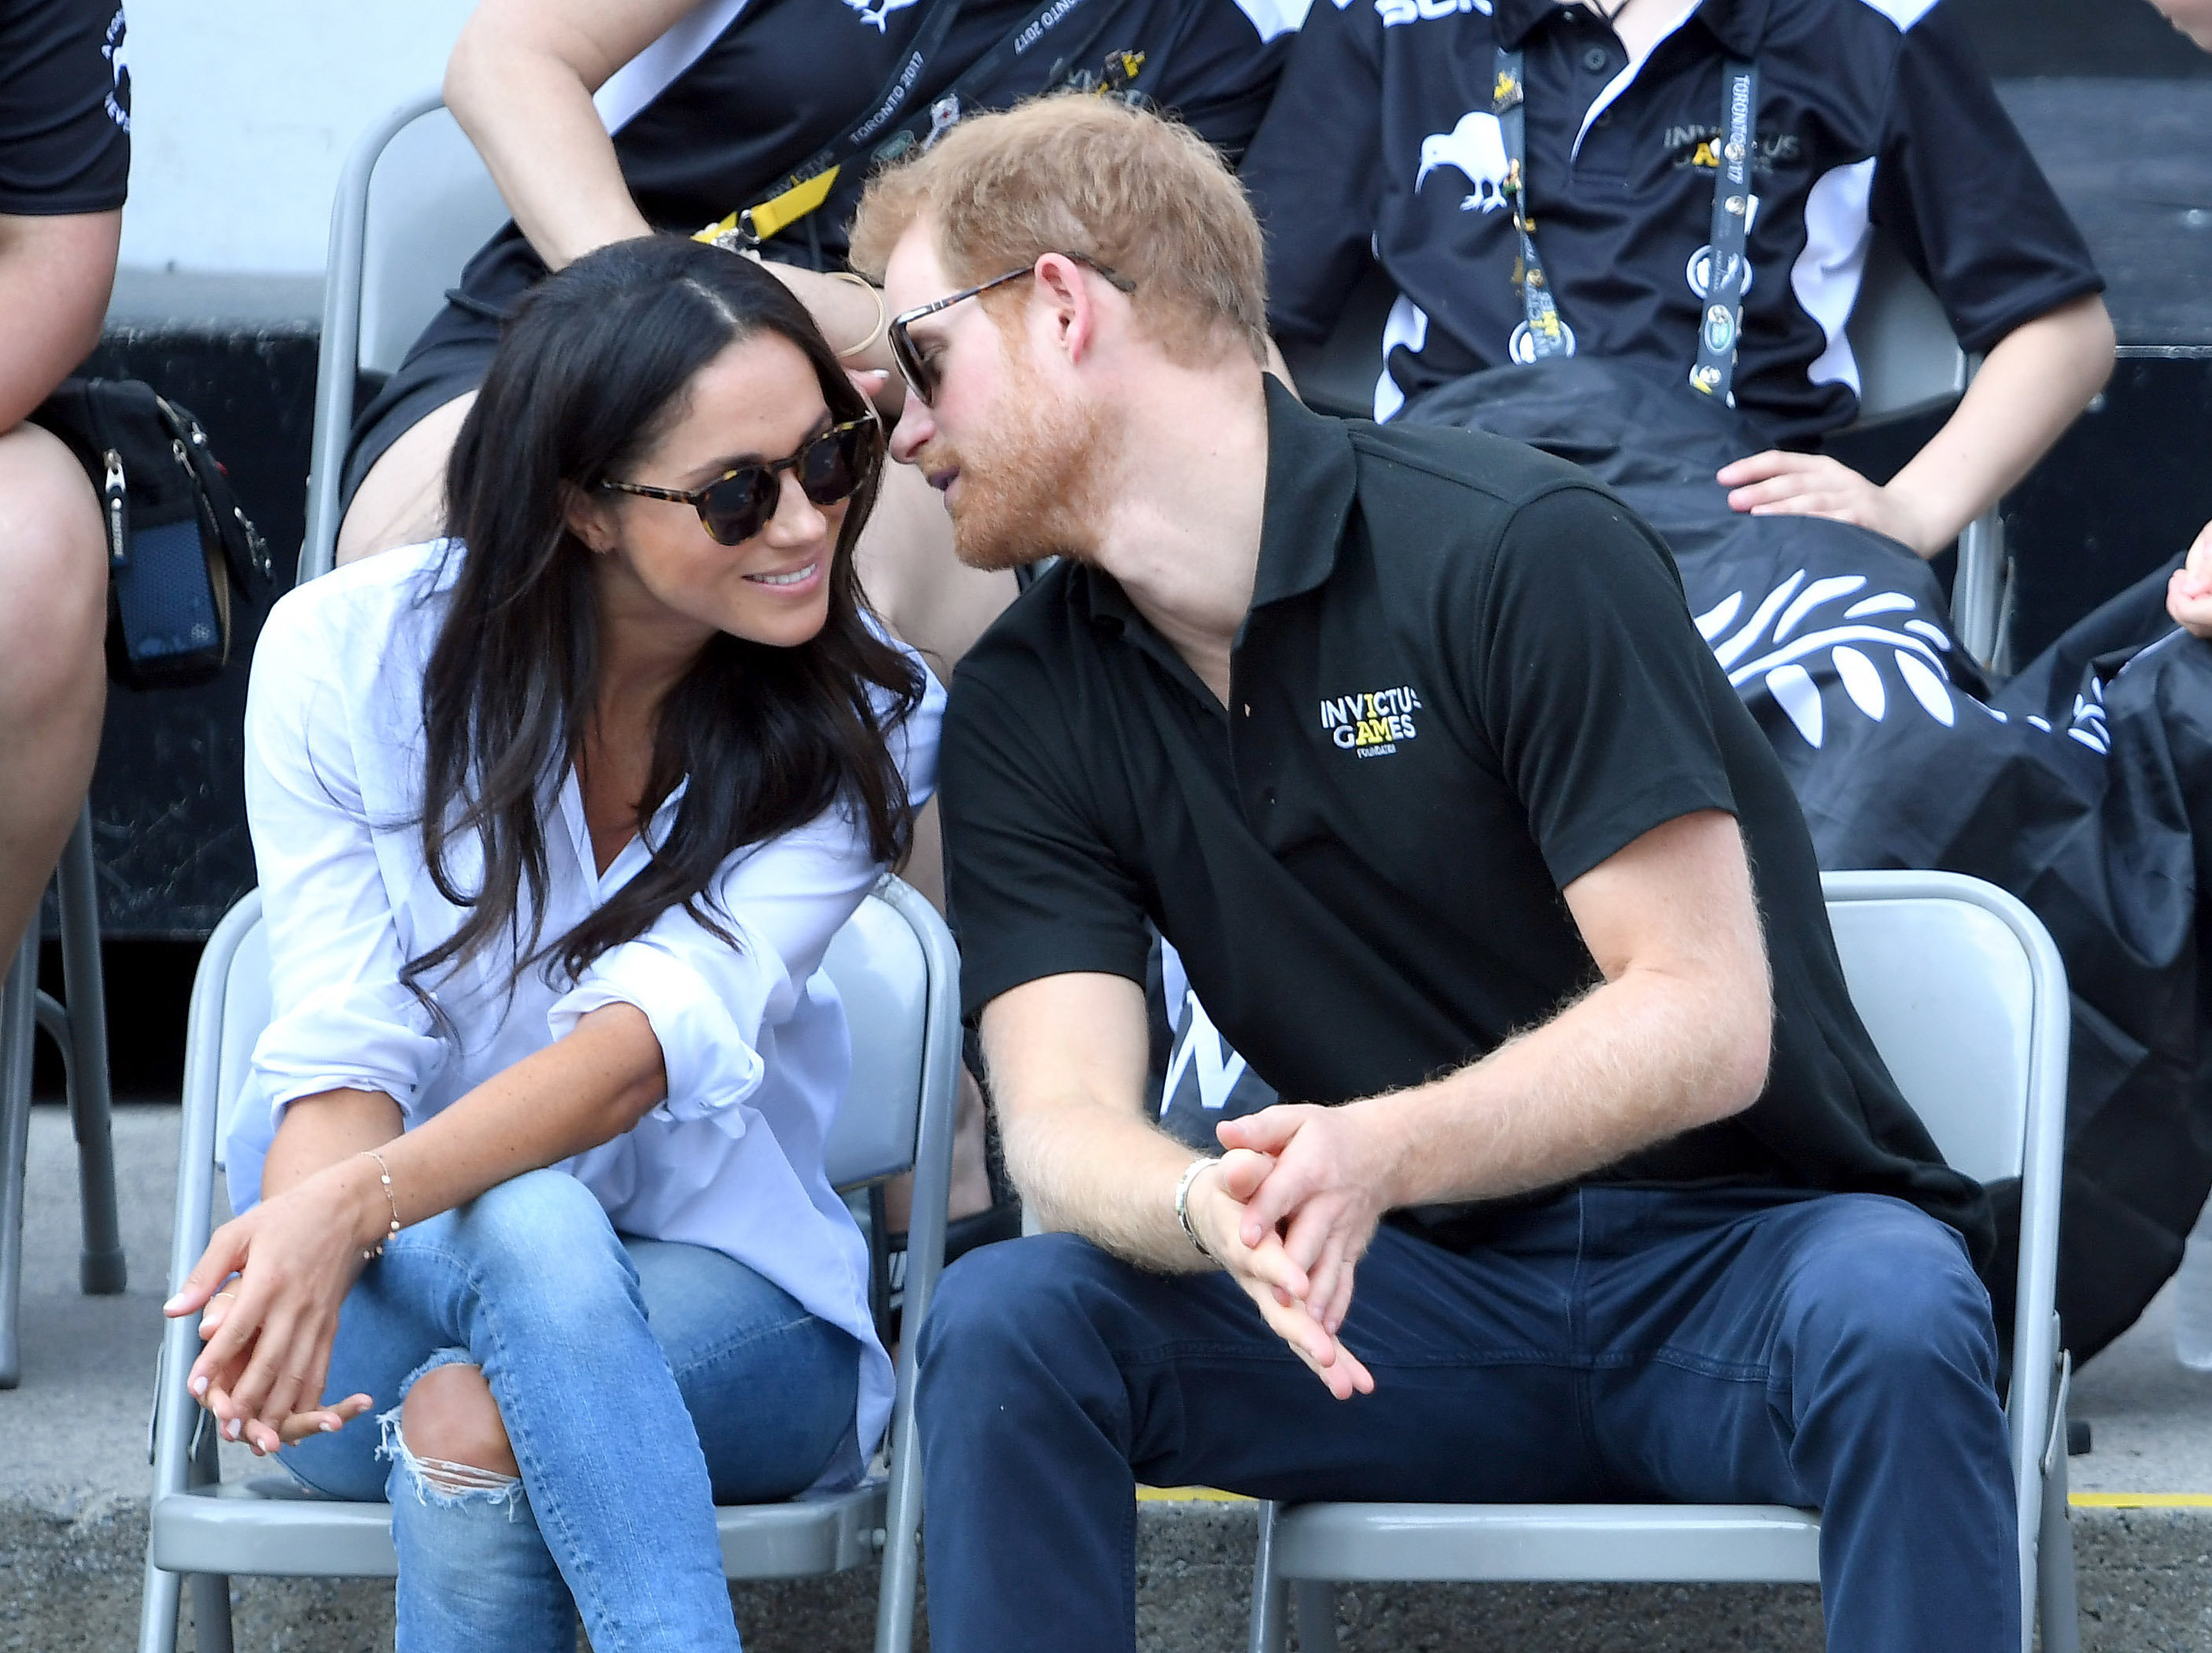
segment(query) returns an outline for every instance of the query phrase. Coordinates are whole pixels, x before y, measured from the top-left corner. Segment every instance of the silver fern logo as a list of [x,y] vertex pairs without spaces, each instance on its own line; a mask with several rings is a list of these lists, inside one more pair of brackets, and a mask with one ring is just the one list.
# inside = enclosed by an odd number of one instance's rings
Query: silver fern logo
[[[1744,619],[1747,593],[1739,589],[1697,618],[1695,623],[1735,689],[1759,681],[1808,746],[1821,747],[1827,733],[1827,701],[1815,672],[1822,671],[1841,686],[1846,703],[1872,722],[1884,722],[1893,706],[1909,704],[1943,727],[1954,727],[1962,707],[2003,723],[2008,714],[1954,688],[1945,658],[1954,647],[1949,631],[1924,615],[1913,596],[1898,590],[1868,591],[1869,578],[1858,573],[1813,579],[1802,569],[1765,595]],[[2079,696],[2063,734],[2102,755],[2109,747],[2101,705]],[[2045,734],[2057,732],[2040,716],[2024,720]],[[1893,693],[1893,679],[1905,692]]]

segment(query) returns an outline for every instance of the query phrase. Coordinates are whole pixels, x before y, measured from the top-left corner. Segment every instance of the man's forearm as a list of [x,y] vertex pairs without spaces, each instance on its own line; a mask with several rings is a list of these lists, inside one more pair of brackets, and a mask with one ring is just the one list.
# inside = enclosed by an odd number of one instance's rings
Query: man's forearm
[[1942,429],[1887,485],[1920,526],[1915,548],[1932,556],[2021,479],[2077,417],[2110,375],[2113,360],[2113,331],[2101,300],[2091,295],[2068,303],[2018,327],[1990,350],[1957,410]]
[[1012,1125],[1001,1110],[1001,1138],[1006,1165],[1028,1210],[1046,1230],[1078,1234],[1127,1261],[1161,1272],[1194,1272],[1212,1266],[1183,1232],[1173,1211],[1176,1183],[1197,1155],[1141,1117],[1066,1097],[1018,1116],[1022,1123]]
[[1034,1219],[1050,1230],[1078,1234],[1130,1262],[1164,1272],[1189,1272],[1206,1266],[1176,1220],[1175,1186],[1195,1156],[1146,1118],[1143,1101],[1149,1042],[1143,991],[1127,979],[1103,974],[1073,973],[1034,980],[993,1001],[985,1009],[980,1031],[1006,1167]]
[[1547,1187],[1601,1168],[1640,1149],[1733,1114],[1755,1100],[1764,1083],[1764,1065],[1744,1059],[1752,1038],[1745,1030],[1716,1026],[1721,1004],[1691,979],[1653,971],[1631,973],[1585,995],[1543,1026],[1507,1043],[1478,1063],[1432,1083],[1349,1104],[1346,1112],[1381,1144],[1389,1177],[1385,1203],[1394,1207],[1504,1197]]

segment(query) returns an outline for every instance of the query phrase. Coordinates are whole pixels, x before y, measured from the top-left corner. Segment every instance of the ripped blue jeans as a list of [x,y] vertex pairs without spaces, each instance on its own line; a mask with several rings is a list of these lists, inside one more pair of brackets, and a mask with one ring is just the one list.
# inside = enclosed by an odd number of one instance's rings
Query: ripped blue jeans
[[[357,1501],[389,1497],[398,1559],[396,1646],[399,1653],[454,1653],[486,1647],[571,1653],[579,1612],[595,1650],[738,1649],[714,1521],[713,1504],[783,1497],[811,1485],[847,1444],[854,1423],[859,1345],[742,1264],[706,1247],[618,1236],[593,1196],[565,1172],[539,1171],[512,1180],[463,1207],[404,1230],[364,1272],[343,1303],[325,1393],[372,1394],[372,1411],[340,1430],[284,1450],[281,1460],[313,1491]],[[521,1478],[417,1458],[400,1429],[400,1403],[422,1372],[463,1361],[481,1367],[496,1400]]]

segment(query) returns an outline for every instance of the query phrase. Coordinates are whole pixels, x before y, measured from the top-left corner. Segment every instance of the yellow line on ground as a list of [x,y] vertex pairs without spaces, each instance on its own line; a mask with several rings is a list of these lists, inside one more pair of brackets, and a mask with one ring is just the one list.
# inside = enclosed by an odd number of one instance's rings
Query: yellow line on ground
[[1244,1496],[1205,1487],[1187,1486],[1162,1488],[1139,1486],[1135,1491],[1139,1501],[1232,1503],[1251,1501]]

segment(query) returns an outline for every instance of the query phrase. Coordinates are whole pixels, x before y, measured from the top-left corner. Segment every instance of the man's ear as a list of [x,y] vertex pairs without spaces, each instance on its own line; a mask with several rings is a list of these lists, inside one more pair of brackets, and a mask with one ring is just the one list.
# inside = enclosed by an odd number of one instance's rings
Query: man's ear
[[611,550],[618,540],[611,503],[604,495],[588,494],[569,481],[560,484],[562,515],[567,527],[594,552],[603,554]]
[[1054,342],[1067,353],[1071,363],[1081,363],[1096,345],[1101,317],[1080,265],[1061,253],[1048,253],[1038,259],[1035,277],[1036,289],[1050,308]]

